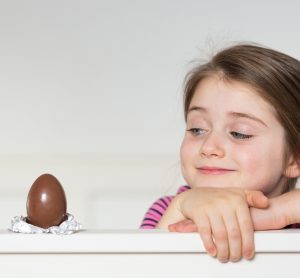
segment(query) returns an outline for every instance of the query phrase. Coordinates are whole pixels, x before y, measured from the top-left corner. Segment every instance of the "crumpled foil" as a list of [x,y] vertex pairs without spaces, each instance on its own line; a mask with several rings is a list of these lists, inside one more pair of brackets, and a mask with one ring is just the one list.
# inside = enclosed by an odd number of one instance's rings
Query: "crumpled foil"
[[58,226],[53,226],[46,229],[35,226],[26,222],[26,217],[20,216],[16,216],[11,220],[11,224],[9,228],[8,229],[13,232],[29,234],[34,234],[49,233],[61,235],[68,235],[80,230],[83,226],[75,220],[73,215],[67,213],[67,219]]

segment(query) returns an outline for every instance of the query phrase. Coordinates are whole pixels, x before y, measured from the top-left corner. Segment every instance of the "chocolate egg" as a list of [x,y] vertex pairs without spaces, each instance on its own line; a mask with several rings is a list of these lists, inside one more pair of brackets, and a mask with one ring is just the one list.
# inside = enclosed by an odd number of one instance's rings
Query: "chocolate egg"
[[67,204],[65,194],[63,188],[60,183],[53,175],[49,174],[44,174],[39,176],[32,185],[28,194],[27,203],[27,216],[26,221],[31,224],[43,228],[48,228],[52,226],[57,226],[63,222],[67,217],[66,212],[67,208]]

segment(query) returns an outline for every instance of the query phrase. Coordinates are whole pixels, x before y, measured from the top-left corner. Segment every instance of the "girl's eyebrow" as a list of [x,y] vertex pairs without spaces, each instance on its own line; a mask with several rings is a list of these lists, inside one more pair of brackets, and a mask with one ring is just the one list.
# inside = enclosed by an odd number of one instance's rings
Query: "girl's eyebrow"
[[207,109],[203,107],[197,106],[193,106],[188,109],[188,113],[187,114],[191,112],[192,111],[205,111],[203,112],[207,111]]
[[266,123],[260,119],[251,114],[239,112],[235,112],[233,111],[228,113],[229,115],[235,118],[246,118],[257,122],[265,126],[266,127],[268,127]]
[[[260,119],[255,116],[251,114],[239,112],[231,111],[227,113],[232,117],[235,118],[246,118],[257,122],[267,127],[268,127],[266,123]],[[193,111],[206,112],[207,110],[206,108],[198,106],[193,106],[188,109],[188,114]]]

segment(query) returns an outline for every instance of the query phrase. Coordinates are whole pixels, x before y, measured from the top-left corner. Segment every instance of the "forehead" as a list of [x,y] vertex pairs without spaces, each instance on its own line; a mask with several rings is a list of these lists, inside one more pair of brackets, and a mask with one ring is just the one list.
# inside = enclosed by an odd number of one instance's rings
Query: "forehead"
[[273,117],[277,118],[277,114],[275,108],[261,96],[257,90],[245,83],[237,81],[225,80],[217,76],[212,76],[204,79],[198,84],[196,88],[190,104],[189,109],[194,106],[204,107],[208,112],[211,111],[216,113],[232,111],[254,114],[259,117]]

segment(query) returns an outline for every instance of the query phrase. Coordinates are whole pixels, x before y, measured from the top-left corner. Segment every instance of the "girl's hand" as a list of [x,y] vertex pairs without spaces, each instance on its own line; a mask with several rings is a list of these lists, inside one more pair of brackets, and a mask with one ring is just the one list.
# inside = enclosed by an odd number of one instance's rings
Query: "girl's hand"
[[256,192],[252,194],[241,189],[235,188],[228,188],[224,189],[218,188],[195,188],[187,191],[178,195],[172,202],[157,227],[166,228],[171,224],[183,220],[193,220],[184,222],[185,226],[189,232],[194,222],[200,235],[205,248],[210,255],[215,256],[222,262],[233,261],[237,261],[242,257],[249,259],[253,257],[254,253],[254,245],[253,226],[248,204],[268,207],[268,200],[262,193]]
[[[270,200],[264,195],[259,191],[245,191],[248,205],[250,208],[254,230],[262,230],[279,229],[284,227],[288,225],[287,217],[284,216],[281,209],[278,206],[284,202],[282,197],[271,199]],[[193,232],[198,232],[197,227],[193,221],[189,219],[185,219],[176,223],[168,225],[169,231],[174,232],[188,233]],[[299,196],[299,202],[300,200],[300,194]]]
[[[300,223],[300,189],[294,190],[273,198],[269,199],[269,206],[264,208],[263,203],[259,201],[257,193],[253,196],[256,200],[255,206],[248,202],[248,205],[251,206],[250,211],[254,228],[255,231],[262,230],[268,230],[281,229],[291,224]],[[191,220],[186,219],[169,225],[169,230],[173,232],[197,232],[197,227],[195,223]],[[253,191],[250,191],[246,194],[253,194]],[[258,200],[260,204],[257,203]]]

